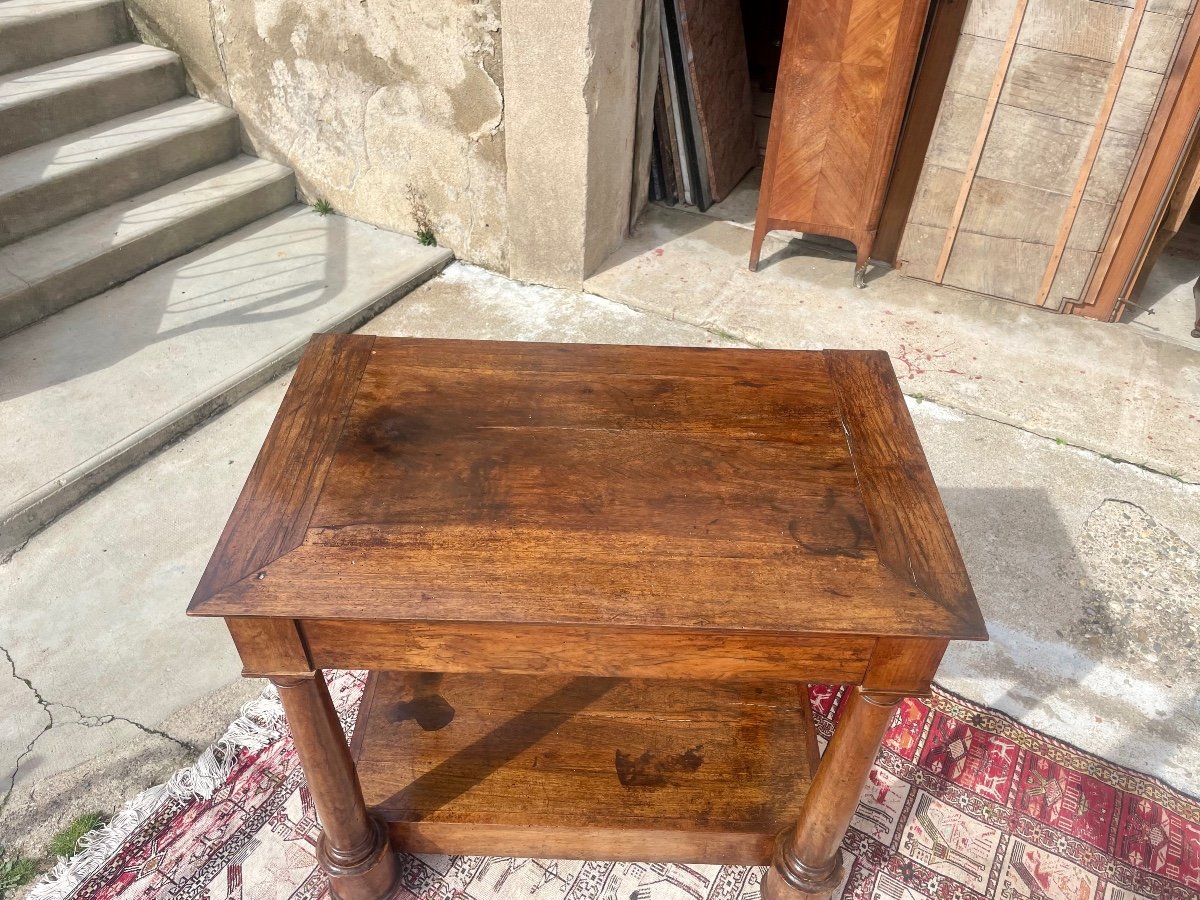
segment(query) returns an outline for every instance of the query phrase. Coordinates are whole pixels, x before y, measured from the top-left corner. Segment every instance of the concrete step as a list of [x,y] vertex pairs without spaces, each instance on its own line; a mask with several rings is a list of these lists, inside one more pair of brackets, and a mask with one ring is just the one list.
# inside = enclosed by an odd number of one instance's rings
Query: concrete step
[[234,157],[238,148],[238,125],[234,111],[203,100],[185,97],[0,157],[0,246]]
[[180,97],[185,93],[182,67],[177,53],[141,44],[124,44],[6,75],[0,77],[0,156]]
[[129,40],[130,28],[121,0],[4,0],[0,5],[0,74],[19,70],[86,53]]
[[292,365],[313,331],[350,331],[442,269],[453,258],[448,250],[420,246],[415,240],[336,216],[324,217],[295,205],[0,340],[0,416],[5,432],[0,455],[0,560],[21,545],[32,533],[100,485]]
[[0,337],[140,274],[148,269],[291,204],[296,199],[292,170],[265,160],[243,156],[96,211],[0,249]]

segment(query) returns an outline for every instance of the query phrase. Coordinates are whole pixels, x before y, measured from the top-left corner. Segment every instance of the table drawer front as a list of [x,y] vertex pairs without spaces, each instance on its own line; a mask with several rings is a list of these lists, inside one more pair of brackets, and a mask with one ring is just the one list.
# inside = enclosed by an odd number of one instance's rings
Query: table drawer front
[[300,625],[313,665],[318,668],[359,668],[441,672],[611,676],[638,678],[734,679],[774,679],[813,682],[860,683],[875,644],[875,638],[855,636],[802,636],[775,634],[723,634],[662,629],[594,628],[555,626],[507,626],[464,623],[394,623],[335,620],[303,620]]

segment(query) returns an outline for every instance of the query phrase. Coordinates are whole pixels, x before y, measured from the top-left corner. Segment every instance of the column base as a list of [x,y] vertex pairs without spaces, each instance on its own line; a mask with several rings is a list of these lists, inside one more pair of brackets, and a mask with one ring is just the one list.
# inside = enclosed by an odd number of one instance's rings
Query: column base
[[844,869],[840,847],[827,865],[813,868],[795,857],[792,849],[793,829],[787,829],[777,837],[774,856],[765,876],[761,892],[763,900],[826,900],[844,877]]
[[395,855],[391,847],[386,826],[379,818],[370,817],[374,838],[359,859],[344,862],[344,856],[326,845],[324,832],[319,838],[317,845],[317,862],[329,877],[331,893],[336,900],[386,900],[393,897],[397,886],[398,868]]

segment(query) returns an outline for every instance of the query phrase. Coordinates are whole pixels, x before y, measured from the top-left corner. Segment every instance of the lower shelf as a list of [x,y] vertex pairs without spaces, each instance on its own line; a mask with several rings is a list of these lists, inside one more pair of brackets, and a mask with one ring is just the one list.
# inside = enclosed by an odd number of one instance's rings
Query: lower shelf
[[817,752],[805,685],[626,680],[608,678],[372,673],[351,744],[367,804],[388,823],[393,844],[398,850],[431,853],[761,865],[770,860],[775,834],[795,819],[809,787]]

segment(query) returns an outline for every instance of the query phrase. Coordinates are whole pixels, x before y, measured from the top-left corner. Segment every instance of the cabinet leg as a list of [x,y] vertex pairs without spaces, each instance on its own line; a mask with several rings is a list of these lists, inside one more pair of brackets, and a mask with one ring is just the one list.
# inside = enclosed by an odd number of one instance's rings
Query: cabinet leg
[[797,822],[778,836],[773,859],[765,878],[762,893],[764,900],[814,900],[827,898],[842,878],[843,870],[840,846],[885,733],[893,710],[903,697],[894,693],[876,694],[858,687],[848,697],[847,706],[819,766]]
[[1200,338],[1200,279],[1193,286],[1193,300],[1196,308],[1197,318],[1191,332],[1191,337],[1196,338]]
[[318,864],[329,875],[332,895],[339,900],[378,900],[392,896],[398,867],[389,843],[386,826],[367,813],[355,767],[322,673],[318,671],[304,676],[275,677],[271,679],[276,686],[291,729],[302,768],[323,829],[317,845]]
[[854,274],[854,286],[861,289],[866,287],[865,276],[869,262],[871,246],[865,241],[860,241],[857,246],[857,253],[856,266]]
[[749,262],[749,270],[753,272],[757,271],[760,259],[761,249],[767,230],[765,224],[757,221],[753,232]]

